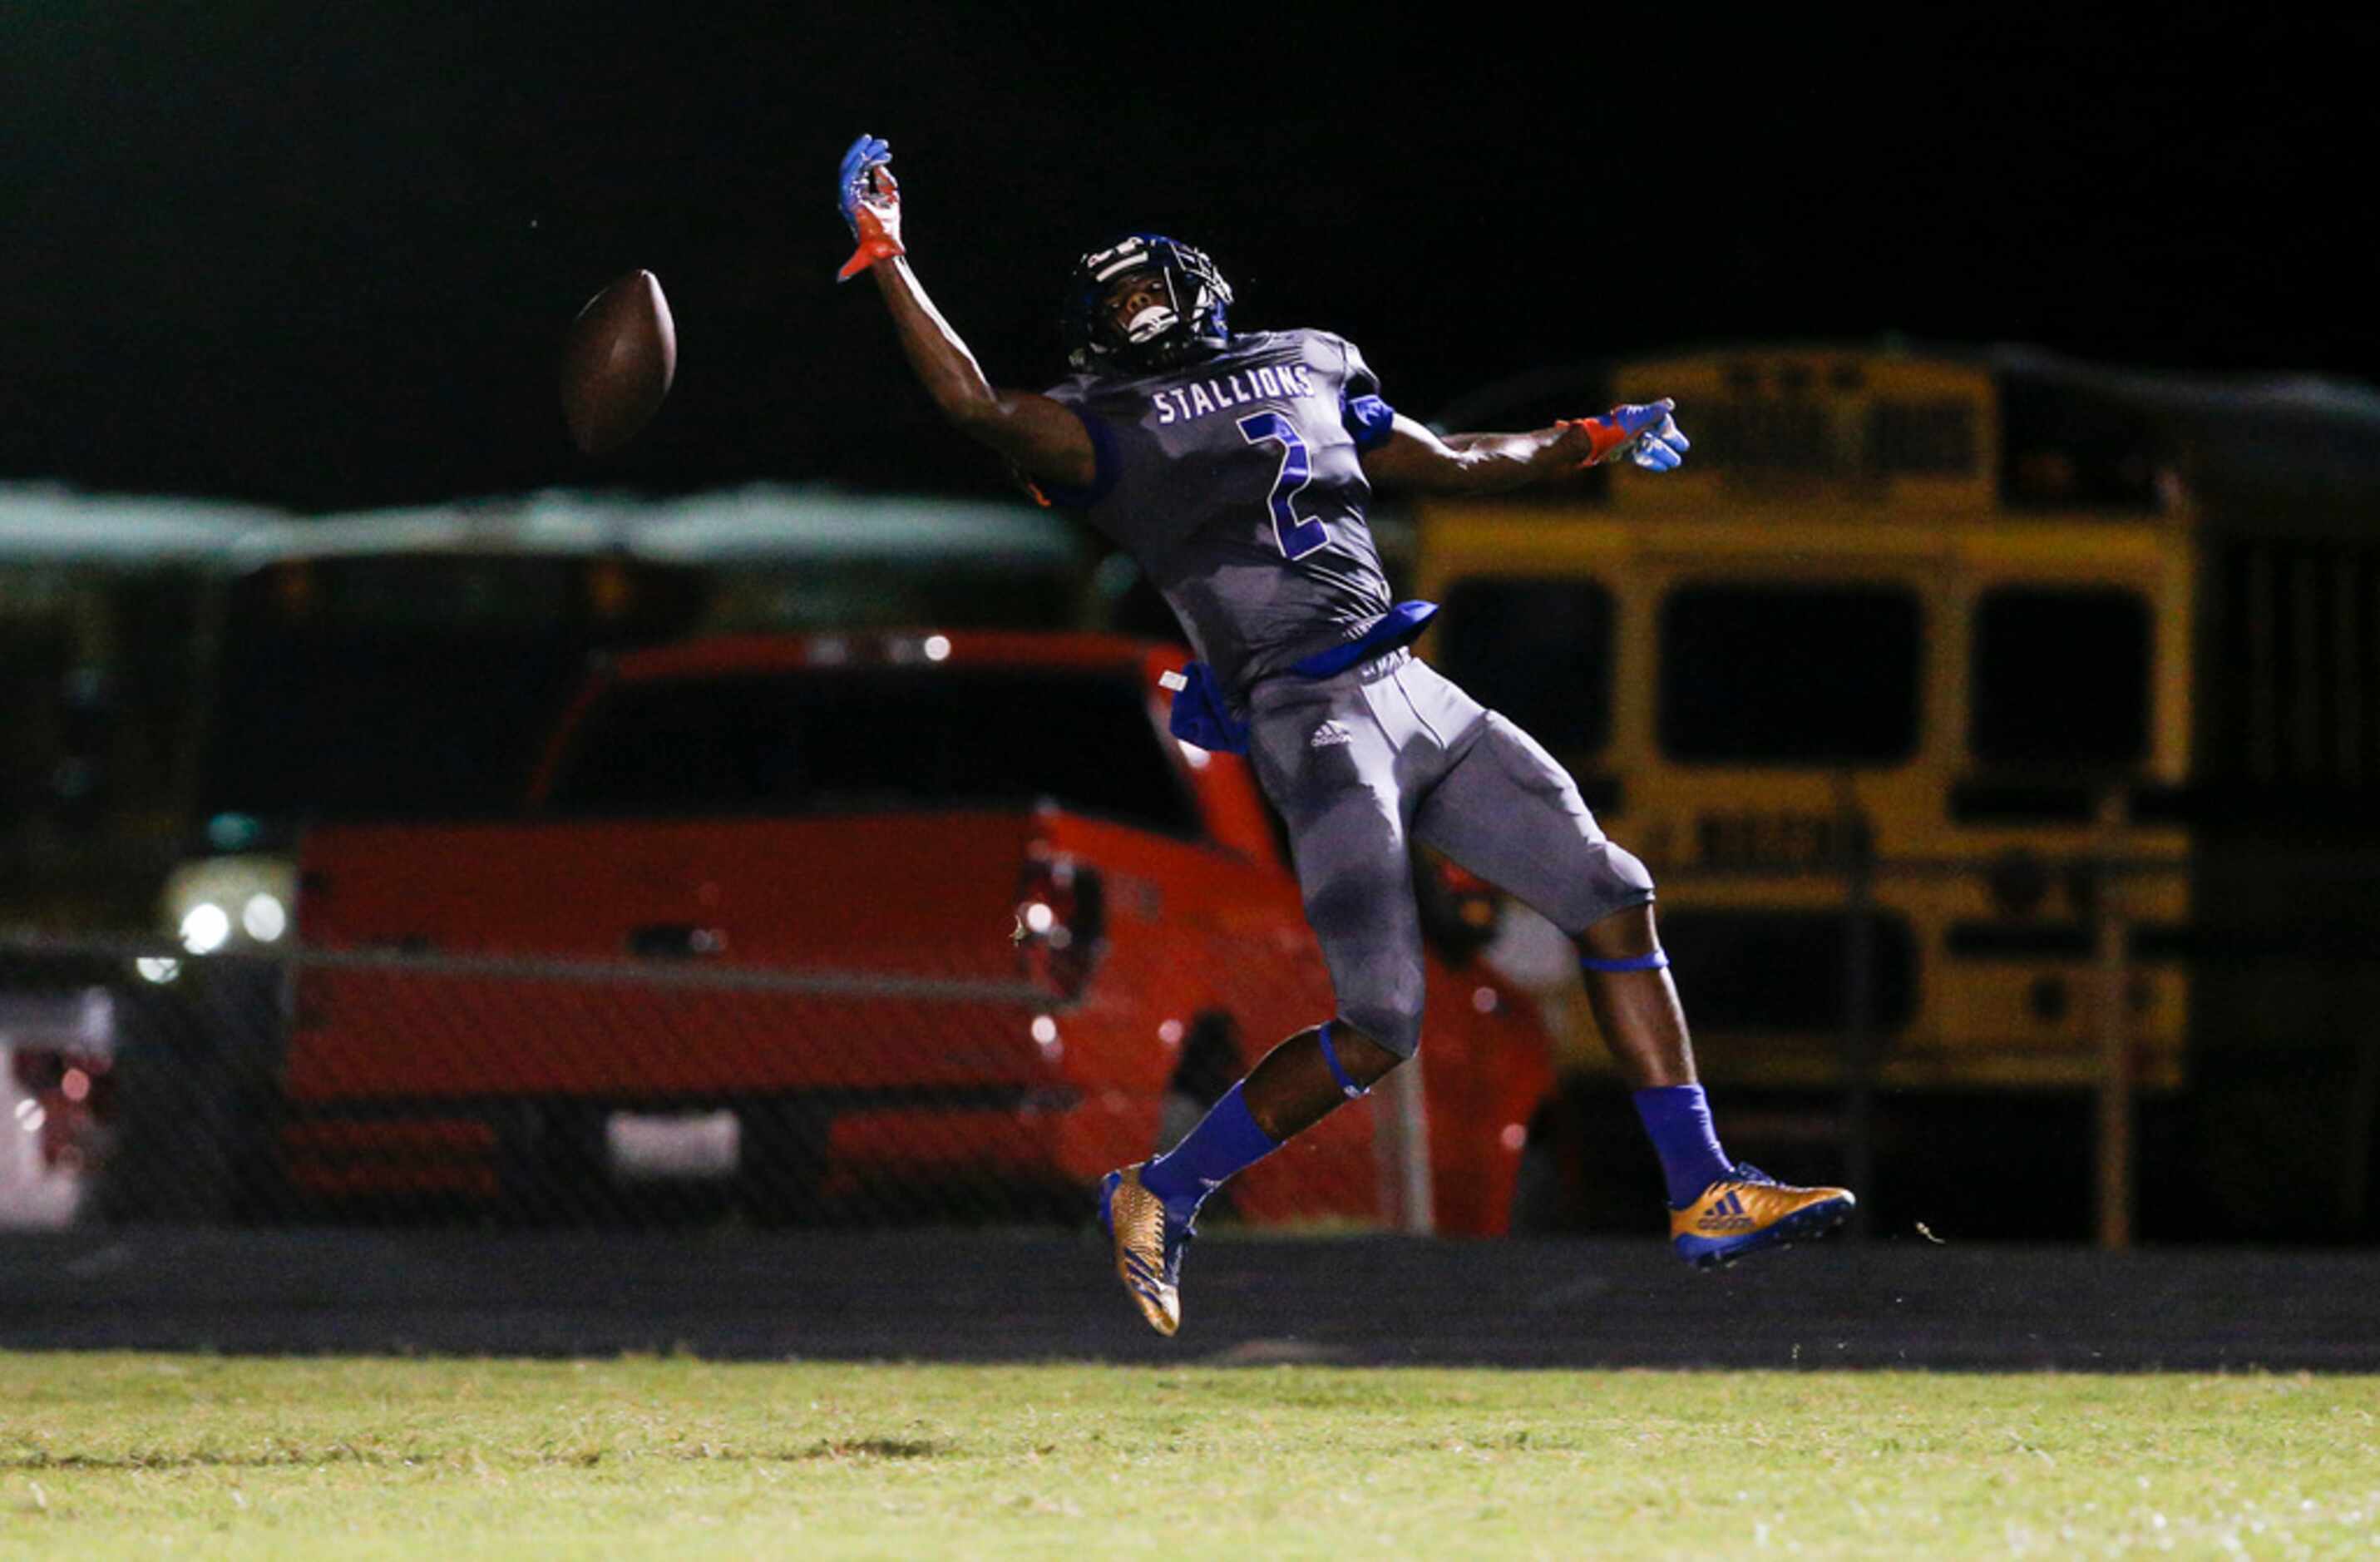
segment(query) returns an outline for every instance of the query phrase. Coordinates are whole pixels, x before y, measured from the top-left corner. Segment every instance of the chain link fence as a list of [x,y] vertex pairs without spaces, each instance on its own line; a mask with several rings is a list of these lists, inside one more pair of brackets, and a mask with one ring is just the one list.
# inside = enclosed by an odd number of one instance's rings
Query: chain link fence
[[[1105,980],[1065,1000],[1041,982],[770,969],[669,956],[605,962],[279,945],[195,956],[176,942],[15,934],[0,934],[0,1226],[140,1222],[595,1225],[849,1225],[1081,1221],[1099,1175],[1170,1144],[1274,1042],[1215,1009],[1153,1025],[1148,990]],[[1730,1150],[1800,1180],[1847,1180],[1866,1195],[1873,1236],[1928,1230],[2077,1238],[2365,1240],[2380,1236],[2379,859],[2337,850],[2199,859],[1862,860],[1769,872],[1663,869],[1662,924]],[[1654,1230],[1659,1186],[1558,934],[1475,892],[1435,902],[1433,917],[1471,935],[1471,956],[1433,969],[1431,1040],[1419,1063],[1228,1186],[1209,1218],[1270,1227],[1433,1229],[1456,1234]],[[1465,1051],[1451,1014],[1525,1007],[1493,1052]],[[1523,1080],[1529,1101],[1486,1098]]]
[[[1171,1143],[1251,1064],[1250,1041],[1216,1015],[1157,1037],[1129,1059],[1096,1044],[1097,1019],[1028,983],[843,973],[300,949],[194,956],[165,942],[52,939],[0,936],[0,1056],[6,1058],[7,1160],[0,1165],[0,1224],[98,1221],[634,1224],[734,1220],[759,1225],[1082,1220],[1098,1176]],[[1233,1185],[1216,1212],[1266,1224],[1391,1220],[1402,1178],[1389,1095],[1351,1111]]]

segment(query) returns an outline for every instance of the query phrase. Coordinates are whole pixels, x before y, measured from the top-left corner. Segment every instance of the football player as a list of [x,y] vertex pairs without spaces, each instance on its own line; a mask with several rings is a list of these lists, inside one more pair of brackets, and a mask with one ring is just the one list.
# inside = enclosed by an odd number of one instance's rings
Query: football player
[[1848,1190],[1783,1185],[1723,1153],[1696,1074],[1685,1022],[1656,929],[1648,870],[1603,834],[1570,776],[1531,737],[1431,669],[1409,650],[1435,606],[1392,601],[1365,516],[1374,482],[1443,493],[1504,490],[1622,457],[1652,473],[1675,469],[1690,447],[1665,399],[1527,433],[1439,435],[1391,409],[1356,347],[1324,330],[1233,331],[1226,322],[1232,289],[1205,253],[1165,236],[1134,233],[1083,257],[1067,285],[1062,328],[1072,375],[1042,394],[997,388],[928,297],[906,258],[887,143],[862,136],[842,160],[838,202],[857,246],[840,276],[871,273],[910,366],[948,420],[1127,549],[1171,604],[1197,655],[1174,696],[1173,730],[1201,747],[1245,752],[1289,830],[1305,907],[1333,982],[1336,1013],[1279,1043],[1169,1153],[1108,1174],[1099,1193],[1120,1277],[1150,1325],[1169,1336],[1180,1325],[1180,1266],[1200,1202],[1225,1180],[1369,1087],[1417,1050],[1423,1020],[1424,962],[1408,842],[1423,841],[1542,913],[1576,941],[1596,1019],[1625,1074],[1668,1182],[1675,1251],[1705,1267],[1835,1226],[1854,1203]]

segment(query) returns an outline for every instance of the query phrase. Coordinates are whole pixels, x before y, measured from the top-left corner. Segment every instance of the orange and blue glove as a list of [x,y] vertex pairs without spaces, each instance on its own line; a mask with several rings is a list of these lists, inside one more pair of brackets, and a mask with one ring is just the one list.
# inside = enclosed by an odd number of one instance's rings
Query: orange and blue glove
[[1674,422],[1674,400],[1666,397],[1652,404],[1624,404],[1597,418],[1560,421],[1560,427],[1585,429],[1591,441],[1590,453],[1581,467],[1594,466],[1624,453],[1639,466],[1654,472],[1678,469],[1691,445]]
[[897,183],[889,171],[890,145],[878,138],[862,134],[846,152],[840,165],[838,205],[856,239],[856,249],[837,274],[837,281],[847,281],[882,260],[906,253],[900,238],[900,205]]

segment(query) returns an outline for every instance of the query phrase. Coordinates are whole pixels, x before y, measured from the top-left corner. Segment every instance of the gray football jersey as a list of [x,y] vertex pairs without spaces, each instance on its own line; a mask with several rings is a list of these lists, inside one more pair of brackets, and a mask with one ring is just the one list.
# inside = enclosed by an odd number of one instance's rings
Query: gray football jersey
[[1378,394],[1377,381],[1354,346],[1330,332],[1298,330],[1235,335],[1223,351],[1193,364],[1135,379],[1075,375],[1048,393],[1081,415],[1099,454],[1094,486],[1080,492],[1051,491],[1052,499],[1085,508],[1091,522],[1133,555],[1172,607],[1195,649],[1235,702],[1257,679],[1360,633],[1391,606],[1390,589],[1364,514],[1369,495],[1353,425],[1372,441],[1387,436],[1387,408],[1373,400],[1354,416],[1347,404]]

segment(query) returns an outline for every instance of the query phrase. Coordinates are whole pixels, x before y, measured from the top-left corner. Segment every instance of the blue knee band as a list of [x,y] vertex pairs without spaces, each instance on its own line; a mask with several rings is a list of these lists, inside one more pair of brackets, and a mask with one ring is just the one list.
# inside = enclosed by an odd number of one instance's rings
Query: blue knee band
[[1657,949],[1647,954],[1607,959],[1582,956],[1580,961],[1583,968],[1588,971],[1614,973],[1665,969],[1671,963],[1664,950]]
[[1334,1079],[1344,1096],[1350,1099],[1359,1098],[1367,1093],[1366,1088],[1358,1086],[1345,1070],[1337,1055],[1330,1038],[1330,1022],[1326,1021],[1319,1027],[1318,1033],[1321,1053]]

